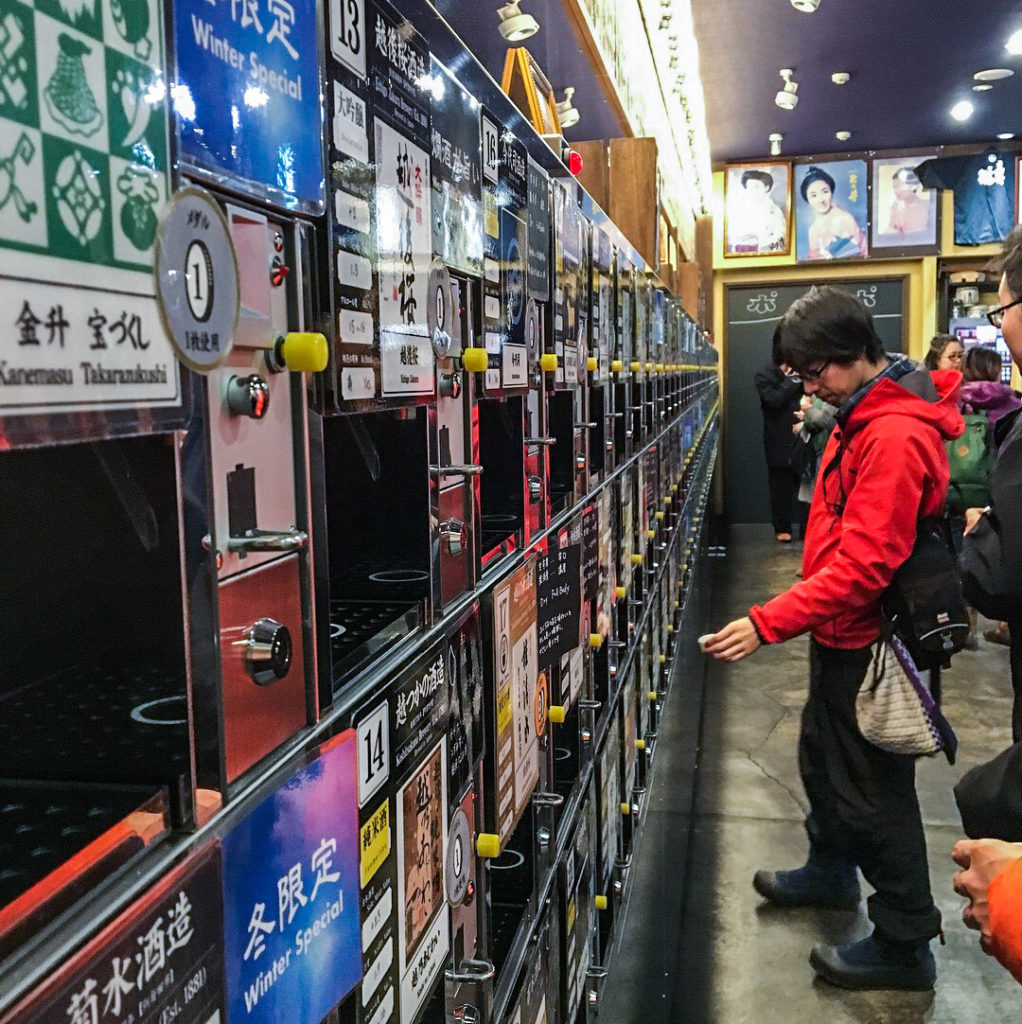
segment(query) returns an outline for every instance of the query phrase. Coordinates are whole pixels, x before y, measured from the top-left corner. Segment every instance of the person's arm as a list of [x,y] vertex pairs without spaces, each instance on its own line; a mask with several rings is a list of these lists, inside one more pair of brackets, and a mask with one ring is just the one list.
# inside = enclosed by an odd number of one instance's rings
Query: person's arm
[[980,944],[984,952],[995,957],[1018,981],[1022,982],[1022,844],[989,839],[958,841],[952,851],[952,858],[963,869],[955,874],[953,884],[955,891],[970,900],[962,912],[963,920],[967,927],[980,931]]
[[755,375],[754,380],[762,405],[767,408],[774,410],[782,410],[792,402],[801,391],[801,381],[796,378],[785,375],[778,381],[775,375],[766,369],[760,369]]
[[[875,602],[889,585],[894,574],[910,554],[916,539],[918,513],[923,493],[924,482],[934,464],[933,447],[937,442],[917,429],[901,429],[893,423],[884,432],[863,432],[857,442],[862,448],[855,485],[850,490],[840,522],[841,535],[836,554],[825,567],[762,606],[754,606],[749,613],[760,637],[768,643],[782,642],[820,626],[843,613]],[[828,493],[837,486],[837,468],[830,479],[822,483]]]
[[1009,441],[1003,446],[997,460],[997,469],[991,480],[991,503],[989,511],[983,513],[965,535],[959,563],[966,600],[986,615],[1000,619],[1016,619],[1022,617],[1022,435]]

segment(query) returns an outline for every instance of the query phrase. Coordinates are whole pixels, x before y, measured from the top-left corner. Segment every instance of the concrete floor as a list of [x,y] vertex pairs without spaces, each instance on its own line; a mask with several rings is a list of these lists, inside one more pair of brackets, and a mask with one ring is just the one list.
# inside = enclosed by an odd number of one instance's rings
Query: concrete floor
[[[950,788],[966,769],[1010,744],[1010,688],[1007,648],[980,641],[980,651],[960,653],[944,679],[944,709],[959,735],[958,763],[950,767],[944,758],[920,761],[917,774],[935,899],[944,916],[946,945],[933,944],[939,972],[933,993],[847,992],[816,979],[806,959],[814,942],[844,942],[869,932],[864,902],[857,913],[777,909],[763,902],[750,886],[756,868],[794,867],[804,861],[806,846],[802,824],[806,807],[795,759],[800,710],[806,693],[808,641],[803,639],[767,649],[731,667],[687,656],[682,684],[671,693],[661,725],[649,805],[629,881],[630,890],[599,1012],[605,1024],[773,1024],[842,1024],[847,1021],[874,1024],[966,1024],[1022,1020],[1022,988],[978,947],[977,936],[960,922],[962,900],[952,891],[950,849],[962,832]],[[769,526],[737,526],[730,531],[726,558],[710,563],[716,571],[707,620],[715,628],[795,582],[801,559],[800,545],[777,546]],[[700,722],[689,711],[703,669],[704,713]],[[691,784],[692,743],[701,742],[694,788]]]

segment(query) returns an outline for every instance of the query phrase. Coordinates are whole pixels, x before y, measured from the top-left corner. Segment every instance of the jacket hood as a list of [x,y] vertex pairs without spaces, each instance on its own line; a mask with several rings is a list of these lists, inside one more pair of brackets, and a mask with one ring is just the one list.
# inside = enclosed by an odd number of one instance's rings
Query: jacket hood
[[934,370],[917,369],[908,359],[902,359],[888,366],[880,376],[867,384],[848,400],[839,412],[838,420],[843,423],[846,433],[850,435],[878,416],[893,414],[911,416],[934,426],[945,440],[957,438],[964,432],[964,422],[958,408],[958,395],[962,380],[961,372],[953,370]]
[[960,405],[998,414],[996,418],[1020,406],[1020,401],[1010,387],[998,381],[982,380],[962,383],[959,398]]

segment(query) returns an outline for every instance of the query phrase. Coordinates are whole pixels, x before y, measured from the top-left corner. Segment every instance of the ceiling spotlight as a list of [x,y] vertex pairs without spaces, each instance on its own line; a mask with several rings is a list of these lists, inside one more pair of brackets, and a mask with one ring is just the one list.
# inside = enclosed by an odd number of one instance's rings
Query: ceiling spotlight
[[831,75],[831,81],[836,85],[844,85],[849,81],[851,76],[848,72],[836,72]]
[[974,80],[981,82],[992,82],[1011,77],[1014,75],[1014,71],[1006,68],[993,68],[980,71],[974,74]]
[[964,100],[955,104],[949,112],[952,119],[961,122],[967,121],[972,115],[974,111],[973,105],[969,102]]
[[798,100],[797,92],[798,88],[797,84],[790,79],[793,74],[793,70],[789,69],[781,69],[780,74],[784,82],[782,89],[775,94],[775,102],[778,107],[787,110],[793,110],[797,106]]
[[578,123],[580,119],[580,114],[573,104],[573,96],[576,88],[570,86],[565,88],[564,93],[564,98],[555,104],[560,125],[562,129],[570,128]]
[[799,11],[806,13],[813,13],[819,8],[821,0],[790,0],[792,7]]
[[520,5],[522,0],[510,0],[498,9],[499,30],[503,38],[510,43],[516,43],[531,37],[539,31],[540,26],[536,19],[530,14],[520,12]]
[[846,130],[845,130],[835,132],[835,137],[840,141],[848,141],[851,137],[851,132]]
[[767,137],[770,144],[769,151],[771,156],[777,156],[781,155],[781,144],[784,136],[780,133],[772,133]]
[[973,91],[979,92],[983,92],[993,90],[993,85],[986,83],[978,83],[972,87]]
[[1010,36],[1005,46],[1006,51],[1012,55],[1022,55],[1022,30],[1018,30]]

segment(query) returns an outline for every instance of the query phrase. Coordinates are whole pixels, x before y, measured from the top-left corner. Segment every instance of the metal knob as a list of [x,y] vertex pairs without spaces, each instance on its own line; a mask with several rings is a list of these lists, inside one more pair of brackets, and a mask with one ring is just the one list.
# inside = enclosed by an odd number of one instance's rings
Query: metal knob
[[552,833],[550,829],[542,826],[536,831],[537,841],[540,848],[544,850],[548,848],[552,837]]
[[232,376],[227,383],[225,399],[228,410],[232,415],[245,416],[258,420],[263,418],[268,410],[270,398],[270,391],[267,382],[256,373],[245,376]]
[[583,455],[577,455],[575,460],[577,473],[582,473],[586,469],[587,461],[586,457]]
[[449,554],[456,557],[462,553],[466,545],[467,537],[466,525],[456,518],[452,518],[440,524],[440,536],[442,541],[446,546]]
[[540,477],[536,475],[530,475],[527,481],[530,500],[533,503],[539,503],[542,493],[542,481]]
[[290,632],[286,626],[270,618],[262,618],[251,627],[246,638],[245,658],[249,673],[254,681],[259,685],[269,685],[277,679],[283,679],[289,671],[292,659],[292,642]]
[[461,373],[454,372],[440,374],[438,386],[440,396],[445,398],[456,399],[460,396],[462,389]]

